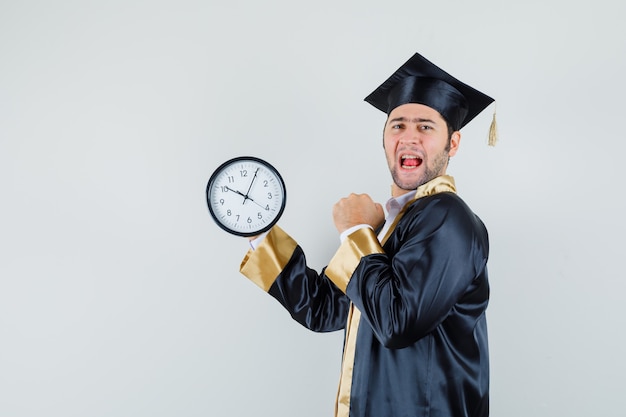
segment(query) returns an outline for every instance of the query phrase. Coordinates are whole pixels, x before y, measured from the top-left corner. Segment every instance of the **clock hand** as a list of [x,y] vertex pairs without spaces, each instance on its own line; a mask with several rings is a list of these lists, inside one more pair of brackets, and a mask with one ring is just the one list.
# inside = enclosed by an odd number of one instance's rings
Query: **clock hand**
[[246,200],[246,199],[250,199],[248,196],[257,176],[257,174],[259,169],[258,167],[255,171],[254,175],[247,191],[244,200],[244,205]]
[[258,203],[253,199],[250,197],[237,190],[234,190],[227,186],[225,186],[225,188],[232,192],[233,192],[242,196],[243,198],[244,196],[244,204],[246,200],[250,200],[251,201],[255,204],[264,209],[265,209],[265,207]]
[[244,196],[244,203],[246,198],[247,200],[249,197],[241,192],[237,190],[234,190],[227,186],[225,186],[225,188],[232,192],[233,192],[242,196],[243,198]]
[[[258,206],[264,209],[266,209],[266,207],[261,205],[262,204],[257,203],[256,201],[249,197],[246,198],[251,201]],[[245,199],[244,202],[245,204]]]
[[264,209],[265,209],[265,207],[258,203],[253,199],[250,197],[245,195],[241,192],[237,190],[234,190],[227,186],[225,186],[225,188],[232,192],[233,192],[242,196],[243,198],[244,196],[244,204],[246,200],[250,200],[251,201],[255,204]]

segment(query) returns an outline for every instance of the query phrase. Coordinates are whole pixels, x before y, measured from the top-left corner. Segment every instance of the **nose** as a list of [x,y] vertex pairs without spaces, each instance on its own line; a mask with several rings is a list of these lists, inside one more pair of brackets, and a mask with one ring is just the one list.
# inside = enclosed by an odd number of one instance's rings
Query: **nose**
[[400,138],[400,142],[403,143],[408,144],[412,144],[420,142],[420,137],[419,133],[417,129],[407,129],[407,130],[404,135]]

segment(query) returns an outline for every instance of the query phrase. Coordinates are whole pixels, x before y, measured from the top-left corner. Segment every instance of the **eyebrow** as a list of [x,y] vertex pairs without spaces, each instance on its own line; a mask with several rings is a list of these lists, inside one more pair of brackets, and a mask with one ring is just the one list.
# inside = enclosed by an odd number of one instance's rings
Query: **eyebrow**
[[[435,120],[430,119],[420,118],[415,118],[410,120],[412,122],[415,123],[429,123],[436,124]],[[390,119],[387,124],[388,124],[396,122],[405,122],[410,121],[406,117],[396,117],[398,118]]]

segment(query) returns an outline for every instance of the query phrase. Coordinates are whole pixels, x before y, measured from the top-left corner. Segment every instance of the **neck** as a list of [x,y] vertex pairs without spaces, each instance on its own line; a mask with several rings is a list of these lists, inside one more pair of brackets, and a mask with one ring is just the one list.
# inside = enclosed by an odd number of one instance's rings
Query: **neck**
[[406,190],[399,187],[398,187],[395,183],[391,185],[391,195],[393,198],[397,198],[405,194],[410,192],[414,192],[416,190]]

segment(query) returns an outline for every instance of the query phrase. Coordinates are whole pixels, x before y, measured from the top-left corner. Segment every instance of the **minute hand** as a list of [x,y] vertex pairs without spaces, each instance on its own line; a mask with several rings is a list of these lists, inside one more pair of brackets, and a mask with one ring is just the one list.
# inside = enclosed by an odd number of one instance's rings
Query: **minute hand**
[[257,174],[259,169],[258,167],[255,171],[253,178],[246,193],[244,200],[244,204],[245,202],[245,200],[248,199],[253,200],[248,196],[257,176]]

